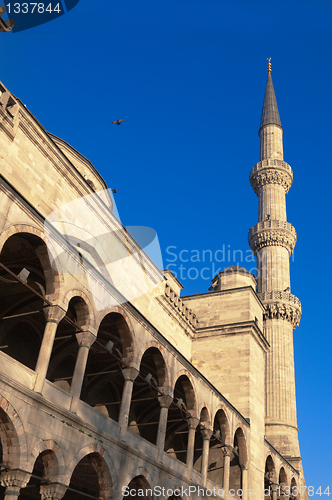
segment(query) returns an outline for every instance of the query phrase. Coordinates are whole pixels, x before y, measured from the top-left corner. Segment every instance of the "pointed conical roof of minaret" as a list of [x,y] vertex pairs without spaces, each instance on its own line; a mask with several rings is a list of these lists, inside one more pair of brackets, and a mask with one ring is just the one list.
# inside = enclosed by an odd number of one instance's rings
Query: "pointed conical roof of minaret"
[[278,108],[275,93],[272,80],[271,73],[271,68],[270,57],[268,60],[268,76],[263,107],[261,119],[260,130],[264,126],[270,124],[274,124],[280,126],[282,129]]

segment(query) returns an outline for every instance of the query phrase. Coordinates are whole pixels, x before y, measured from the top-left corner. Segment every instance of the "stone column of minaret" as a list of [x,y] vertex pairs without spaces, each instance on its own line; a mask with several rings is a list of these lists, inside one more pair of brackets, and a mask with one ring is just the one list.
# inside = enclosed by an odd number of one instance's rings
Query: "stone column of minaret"
[[266,359],[266,411],[265,426],[266,438],[283,456],[287,457],[296,468],[301,468],[296,411],[293,342],[293,330],[299,323],[301,315],[301,304],[298,298],[290,293],[290,281],[289,260],[296,243],[296,230],[287,220],[285,196],[291,187],[293,179],[292,169],[283,159],[283,133],[271,76],[271,63],[268,59],[268,76],[259,134],[260,138],[260,161],[251,169],[250,182],[259,200],[258,223],[249,230],[249,244],[257,259],[257,292],[265,307],[264,322],[264,332],[270,346]]

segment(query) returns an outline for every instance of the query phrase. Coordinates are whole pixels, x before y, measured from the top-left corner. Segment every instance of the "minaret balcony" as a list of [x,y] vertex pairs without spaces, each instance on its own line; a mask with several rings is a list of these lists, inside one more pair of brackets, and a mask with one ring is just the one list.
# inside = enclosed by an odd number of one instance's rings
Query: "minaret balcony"
[[259,191],[265,184],[277,184],[282,186],[287,194],[293,182],[293,171],[289,164],[279,159],[267,159],[257,163],[252,169],[250,173],[250,183],[257,196],[259,195]]
[[302,306],[300,301],[297,297],[286,291],[269,291],[267,292],[257,293],[257,295],[264,305],[265,310],[263,316],[264,320],[281,319],[288,321],[292,324],[293,328],[297,327],[299,324],[302,312]]
[[285,247],[288,251],[290,255],[293,251],[296,244],[297,236],[295,228],[288,222],[280,220],[265,220],[258,223],[249,229],[248,241],[251,249],[255,256],[261,248],[272,246],[278,246]]

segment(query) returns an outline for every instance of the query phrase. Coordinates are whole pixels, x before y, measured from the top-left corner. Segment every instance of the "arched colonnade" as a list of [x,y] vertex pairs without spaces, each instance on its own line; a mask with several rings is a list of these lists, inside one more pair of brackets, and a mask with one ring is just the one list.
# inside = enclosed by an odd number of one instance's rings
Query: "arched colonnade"
[[[120,306],[98,313],[93,309],[93,301],[79,288],[65,291],[65,278],[51,265],[44,237],[40,230],[26,226],[16,226],[0,238],[0,295],[1,301],[0,350],[36,373],[35,391],[42,393],[46,379],[71,396],[71,411],[75,413],[81,400],[118,423],[120,436],[130,430],[157,446],[160,459],[165,452],[202,474],[203,480],[210,479],[218,484],[240,486],[246,476],[248,457],[244,430],[239,425],[231,436],[229,421],[229,409],[220,406],[212,419],[209,408],[198,401],[197,388],[193,375],[184,369],[180,370],[167,360],[171,354],[155,341],[148,342],[139,349],[132,323],[127,311]],[[40,470],[49,459],[45,449],[38,462]]]
[[289,473],[287,474],[285,467],[281,465],[277,468],[271,454],[266,457],[265,465],[264,484],[264,498],[274,500],[298,500],[301,496],[298,481],[295,476]]

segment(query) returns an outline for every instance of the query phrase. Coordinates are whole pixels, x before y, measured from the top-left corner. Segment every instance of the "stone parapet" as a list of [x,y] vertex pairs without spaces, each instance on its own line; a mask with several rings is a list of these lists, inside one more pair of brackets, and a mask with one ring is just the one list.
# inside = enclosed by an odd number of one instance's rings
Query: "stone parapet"
[[302,312],[302,306],[300,300],[295,296],[287,292],[279,291],[272,291],[270,292],[265,292],[257,294],[260,299],[263,303],[265,309],[264,314],[264,320],[275,319],[283,319],[288,321],[292,324],[293,328],[297,327],[299,324]]
[[281,246],[286,248],[290,254],[292,253],[296,244],[297,236],[295,228],[289,222],[278,220],[266,220],[261,222],[250,228],[248,238],[249,245],[255,255],[261,248],[269,246]]
[[167,283],[165,286],[165,297],[168,303],[172,305],[173,308],[177,310],[177,311],[187,323],[191,325],[191,327],[196,328],[197,320],[196,316],[191,309],[188,308],[184,301],[172,290]]
[[256,194],[258,196],[260,188],[267,184],[276,184],[281,185],[285,189],[285,193],[288,193],[293,181],[293,171],[289,164],[288,164],[282,160],[276,159],[267,159],[257,163],[252,169],[250,173],[250,183]]

